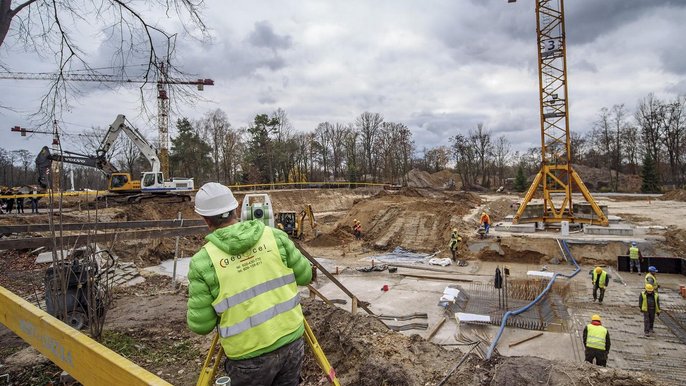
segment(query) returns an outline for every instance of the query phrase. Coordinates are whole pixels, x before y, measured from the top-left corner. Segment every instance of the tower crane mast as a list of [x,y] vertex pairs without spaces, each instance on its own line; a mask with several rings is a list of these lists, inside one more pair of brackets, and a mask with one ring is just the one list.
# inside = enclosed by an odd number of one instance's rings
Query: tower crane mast
[[[163,61],[159,63],[158,67],[160,71],[158,79],[155,83],[157,87],[158,115],[159,155],[161,171],[166,176],[170,176],[169,169],[169,104],[168,85],[193,85],[197,86],[198,91],[204,90],[204,86],[213,86],[215,82],[211,79],[200,79],[194,80],[171,78],[168,74],[168,63]],[[54,80],[61,79],[71,81],[130,84],[142,84],[150,82],[145,79],[128,79],[106,74],[88,73],[38,73],[16,72],[0,72],[0,79],[37,80]]]
[[[569,106],[566,55],[566,43],[564,9],[564,0],[535,0],[537,27],[540,123],[541,127],[541,168],[527,192],[514,217],[513,222],[543,222],[548,223],[565,221],[591,224],[608,225],[608,218],[595,201],[579,175],[572,167],[569,119]],[[523,217],[527,207],[538,191],[542,191],[543,205],[542,210],[531,210]],[[580,192],[588,205],[574,205],[572,195],[574,191]],[[510,4],[517,0],[508,0]]]

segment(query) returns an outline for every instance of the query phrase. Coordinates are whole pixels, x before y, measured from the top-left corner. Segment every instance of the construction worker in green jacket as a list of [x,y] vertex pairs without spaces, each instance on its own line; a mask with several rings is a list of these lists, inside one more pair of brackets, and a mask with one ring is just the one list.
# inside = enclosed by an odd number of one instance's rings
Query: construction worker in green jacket
[[459,244],[462,240],[463,239],[459,236],[457,228],[453,228],[451,235],[451,238],[448,246],[451,252],[453,261],[457,261],[457,253],[459,246]]
[[640,262],[642,255],[635,241],[632,241],[629,250],[629,258],[630,262],[629,273],[633,273],[634,268],[639,275],[641,274]]
[[609,332],[607,330],[601,323],[601,318],[597,313],[591,317],[591,323],[586,326],[583,331],[583,341],[585,349],[585,360],[592,364],[595,358],[595,365],[606,367],[607,359],[611,344]]
[[655,292],[659,292],[659,285],[656,278],[656,275],[658,271],[656,267],[654,266],[649,266],[648,271],[649,271],[646,275],[644,279],[644,285],[649,284],[653,286]]
[[[603,270],[602,267],[598,266],[592,272],[593,295],[594,303],[597,299],[601,305],[604,298],[605,289],[609,283],[609,276],[606,271]],[[600,291],[599,296],[597,295]]]
[[654,287],[650,284],[645,284],[645,289],[639,297],[639,307],[644,316],[644,335],[647,336],[654,334],[654,324],[655,316],[660,316],[660,309],[658,293],[654,291]]
[[217,183],[208,183],[201,187],[195,197],[195,212],[202,216],[212,233],[206,236],[207,243],[192,257],[189,270],[189,292],[187,322],[190,329],[199,334],[207,334],[217,329],[220,335],[220,342],[227,357],[225,369],[233,385],[298,385],[304,354],[304,322],[297,285],[307,285],[311,280],[312,271],[309,263],[283,231],[265,226],[260,220],[239,222],[236,213],[238,203],[229,188]]

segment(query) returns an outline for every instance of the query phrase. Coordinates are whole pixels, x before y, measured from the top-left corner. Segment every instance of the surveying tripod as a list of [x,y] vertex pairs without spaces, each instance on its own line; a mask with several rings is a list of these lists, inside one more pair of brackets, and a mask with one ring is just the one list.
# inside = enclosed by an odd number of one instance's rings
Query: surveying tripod
[[[210,349],[204,363],[199,377],[196,386],[211,386],[216,376],[223,352],[219,343],[219,334],[215,333]],[[307,321],[304,319],[305,332],[304,337],[307,343],[312,350],[318,365],[324,372],[330,383],[335,386],[341,386],[336,376],[334,368],[330,364]]]

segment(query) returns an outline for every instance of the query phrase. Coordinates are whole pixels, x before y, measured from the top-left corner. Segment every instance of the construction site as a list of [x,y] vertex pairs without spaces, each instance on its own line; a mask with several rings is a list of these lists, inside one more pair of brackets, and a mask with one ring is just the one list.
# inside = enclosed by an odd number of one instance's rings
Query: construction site
[[[481,194],[441,189],[439,185],[386,190],[380,188],[279,190],[269,192],[275,212],[302,208],[302,201],[314,207],[315,231],[305,224],[301,244],[343,287],[319,272],[311,288],[302,288],[304,314],[342,384],[373,385],[435,385],[447,376],[446,384],[623,384],[679,384],[684,377],[683,352],[686,341],[686,299],[682,297],[685,279],[679,263],[685,251],[683,197],[598,196],[616,224],[604,234],[575,230],[562,237],[560,228],[515,230],[510,219],[522,197],[504,194]],[[199,224],[191,202],[161,206],[147,203],[100,208],[70,199],[61,212],[64,242],[77,248],[86,243],[107,251],[115,261],[104,285],[110,286],[108,308],[102,330],[103,344],[171,384],[195,384],[211,340],[186,329],[187,259],[204,244],[205,227]],[[3,250],[1,286],[45,310],[46,270],[53,260],[42,240],[47,239],[48,213],[31,217],[3,216],[0,244]],[[8,385],[59,383],[63,371],[8,329],[2,327],[2,372]],[[632,240],[637,242],[647,263],[659,266],[661,312],[652,337],[642,334],[642,315],[636,304],[644,282],[643,275],[629,274],[622,261]],[[583,363],[582,331],[593,313],[601,315],[613,341],[606,369]],[[548,284],[548,273],[572,274],[575,269],[574,260],[580,267],[577,276],[557,279],[539,304],[508,321],[489,361],[485,359],[506,311],[519,309],[533,300]],[[599,265],[606,269],[611,278],[604,304],[593,303],[590,270]],[[449,230],[456,227],[463,236],[458,255],[463,264],[431,265],[429,260],[448,258]],[[327,384],[327,379],[308,352],[303,375],[306,385]],[[481,238],[477,232],[481,211],[488,211],[494,224],[489,236]],[[494,288],[494,271],[508,269],[506,293]],[[353,218],[364,225],[362,239],[356,240],[352,232]],[[457,299],[445,300],[449,287],[460,290]],[[83,329],[83,320],[71,320],[72,326]],[[432,178],[427,175],[415,184],[422,185]],[[474,321],[467,314],[485,317]],[[172,261],[177,258],[174,279]]]
[[[258,114],[250,128],[254,147],[245,164],[225,166],[222,185],[236,203],[228,210],[204,214],[197,199],[203,190],[197,177],[204,166],[182,158],[172,166],[179,144],[170,146],[168,85],[215,85],[212,79],[172,79],[161,62],[162,77],[157,81],[159,143],[151,143],[122,113],[113,114],[116,117],[90,154],[62,151],[57,123],[53,132],[53,148],[43,147],[35,160],[38,185],[4,188],[0,194],[0,385],[232,385],[224,373],[229,330],[219,309],[226,300],[227,308],[293,284],[293,307],[300,303],[305,345],[300,385],[683,385],[686,378],[686,191],[677,182],[665,193],[652,193],[645,165],[640,174],[576,164],[570,125],[563,1],[536,0],[541,148],[536,148],[533,174],[517,176],[520,182],[496,184],[473,159],[468,169],[460,152],[459,135],[454,137],[455,158],[433,173],[427,156],[426,168],[407,168],[409,155],[384,183],[375,170],[382,168],[371,145],[401,142],[402,130],[358,148],[358,131],[353,133],[350,157],[327,169],[328,148],[323,150],[323,183],[305,177],[314,160],[293,161],[281,170],[271,138],[279,119]],[[236,218],[236,223],[260,222],[290,241],[310,264],[312,283],[297,287],[293,283],[257,278],[253,287],[213,300],[212,318],[218,318],[210,334],[199,335],[190,330],[189,287],[194,288],[191,260],[203,247],[208,252],[206,236],[217,229],[210,220]],[[106,181],[106,190],[66,187],[65,164],[97,169]],[[110,162],[109,151],[121,135],[130,141],[134,161],[146,164],[140,176],[124,172]],[[291,311],[276,308],[287,302],[261,312],[253,311],[230,328],[247,323],[250,330]],[[262,264],[252,243],[252,256],[221,252],[244,270]],[[587,363],[589,350],[604,350],[608,365]],[[240,170],[246,183],[228,184],[229,169]],[[188,147],[186,154],[206,152],[218,157],[219,148]],[[336,175],[339,166],[349,171],[349,180]],[[602,346],[592,346],[602,325]],[[196,133],[187,137],[204,145],[203,139]],[[31,214],[24,214],[24,200],[30,202]],[[12,131],[41,133],[16,126]],[[223,261],[211,256],[215,270]],[[648,326],[649,315],[655,315],[654,326]],[[22,79],[40,79],[23,72]],[[276,313],[256,323],[266,312]],[[477,170],[470,184],[467,174]],[[187,178],[171,177],[186,172]]]

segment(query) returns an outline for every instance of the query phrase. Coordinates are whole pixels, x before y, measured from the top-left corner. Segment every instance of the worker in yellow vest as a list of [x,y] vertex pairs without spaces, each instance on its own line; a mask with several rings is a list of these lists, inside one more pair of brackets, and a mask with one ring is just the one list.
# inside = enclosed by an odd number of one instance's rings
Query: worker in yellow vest
[[634,269],[635,269],[639,276],[641,273],[640,262],[642,255],[635,241],[632,241],[629,250],[630,267],[629,272],[632,273]]
[[201,187],[195,197],[195,212],[201,215],[212,233],[206,236],[207,243],[191,259],[189,271],[189,292],[187,322],[190,329],[196,333],[205,335],[217,329],[226,358],[224,367],[233,385],[298,385],[304,356],[304,320],[297,286],[309,284],[313,273],[309,262],[298,250],[285,232],[265,226],[261,220],[239,221],[236,212],[238,203],[229,188],[218,183],[207,183]]
[[648,271],[649,271],[646,275],[644,279],[644,285],[647,284],[651,284],[653,287],[655,292],[659,292],[659,285],[656,278],[656,275],[658,271],[655,266],[649,266]]
[[[605,290],[609,282],[609,276],[606,271],[603,270],[602,267],[598,266],[592,272],[593,295],[594,303],[597,299],[600,304],[604,303],[603,302]],[[600,292],[599,297],[598,292]]]
[[655,332],[653,331],[655,316],[660,314],[659,298],[658,293],[654,291],[654,287],[650,284],[645,284],[645,289],[639,297],[639,307],[644,316],[644,336],[650,336]]
[[449,244],[449,248],[451,252],[453,261],[457,261],[457,253],[459,246],[459,244],[462,240],[458,233],[458,232],[457,228],[453,228],[451,235],[451,238]]
[[591,364],[595,358],[595,365],[606,367],[607,359],[611,344],[609,333],[606,328],[602,325],[600,316],[596,314],[591,317],[591,323],[586,326],[583,331],[583,341],[585,349],[585,360]]

